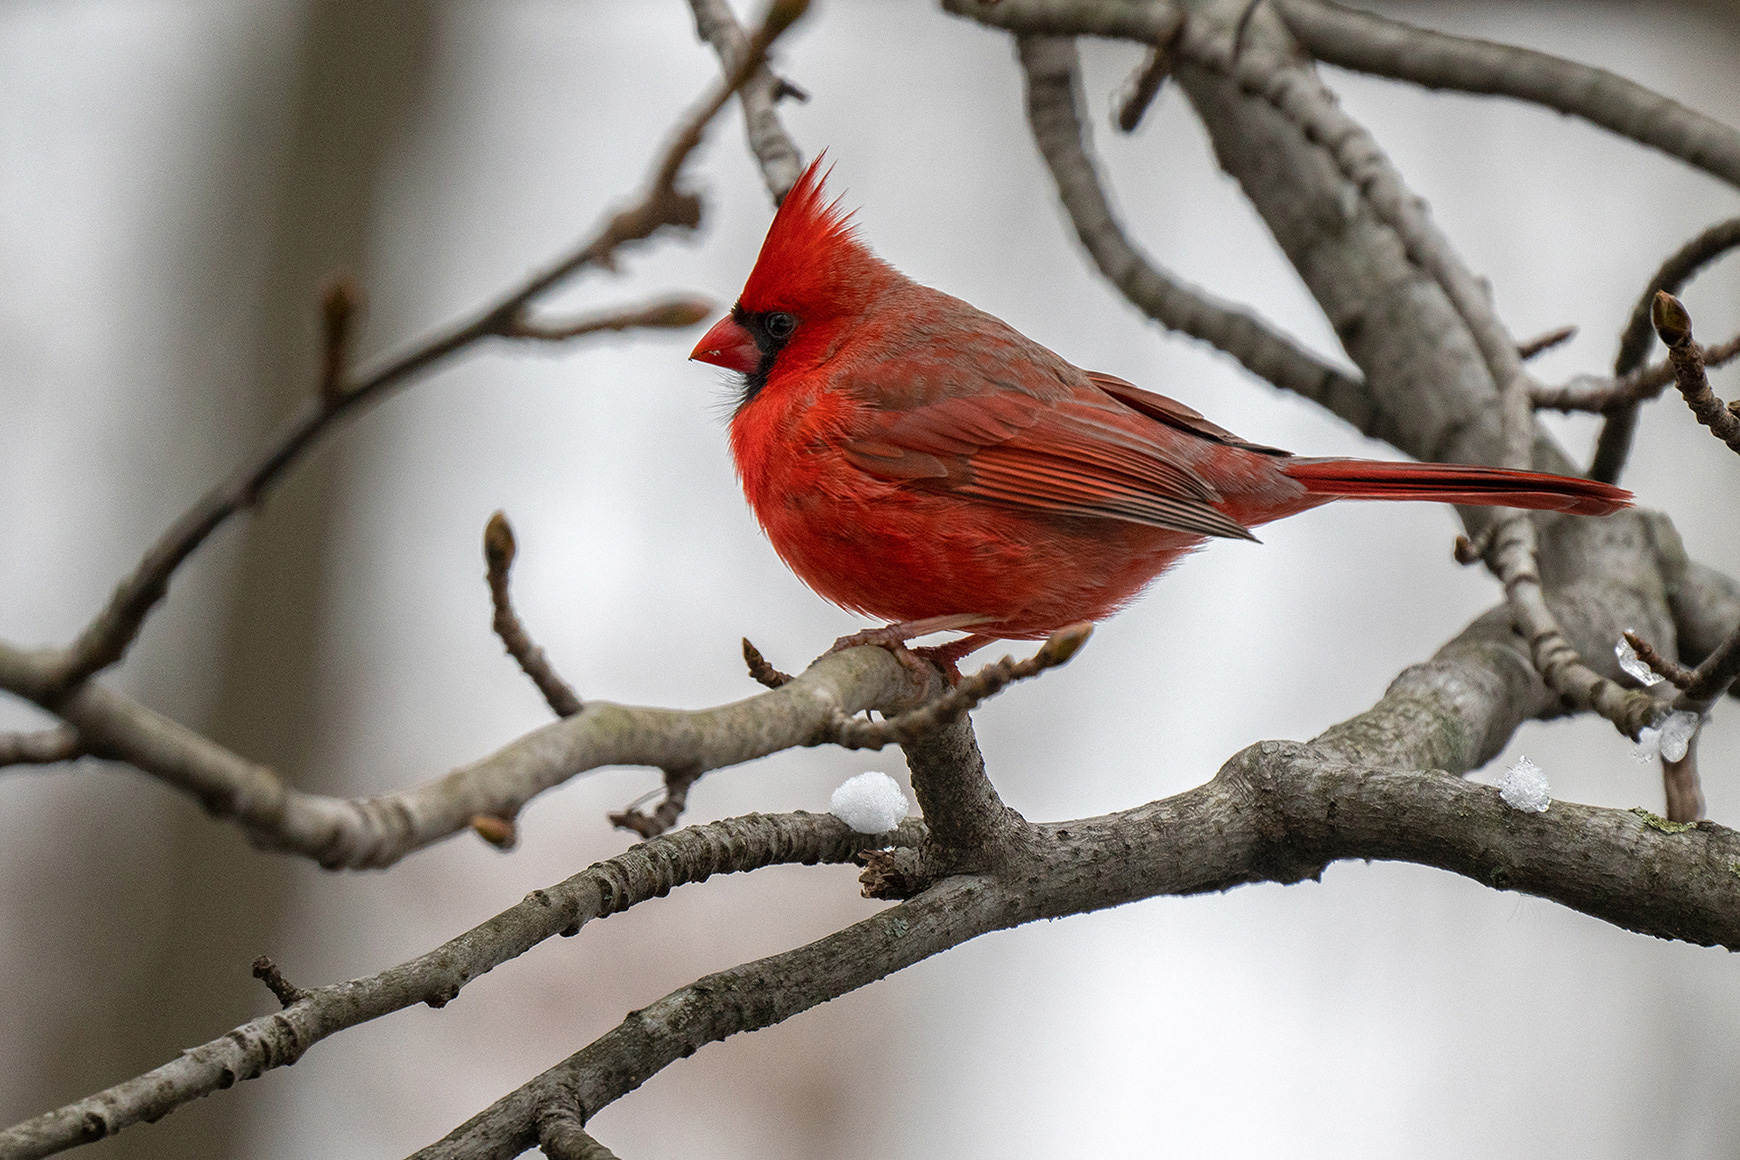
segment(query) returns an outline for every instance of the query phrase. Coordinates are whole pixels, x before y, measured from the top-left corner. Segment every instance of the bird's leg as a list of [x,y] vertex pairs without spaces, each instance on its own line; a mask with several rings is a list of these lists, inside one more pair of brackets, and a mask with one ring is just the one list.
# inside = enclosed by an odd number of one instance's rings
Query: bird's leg
[[961,613],[944,615],[909,621],[892,623],[879,628],[867,629],[839,638],[830,649],[830,653],[862,645],[880,645],[886,647],[901,647],[909,640],[938,632],[965,630],[981,623],[985,618],[977,614]]

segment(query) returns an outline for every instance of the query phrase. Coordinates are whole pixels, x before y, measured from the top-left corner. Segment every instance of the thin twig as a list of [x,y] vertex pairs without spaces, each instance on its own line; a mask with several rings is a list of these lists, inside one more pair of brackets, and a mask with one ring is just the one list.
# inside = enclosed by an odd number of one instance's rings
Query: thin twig
[[1529,360],[1568,341],[1576,335],[1578,328],[1574,325],[1566,325],[1544,333],[1532,339],[1519,343],[1517,349],[1518,357],[1525,361]]
[[1623,637],[1641,662],[1676,688],[1683,691],[1692,679],[1694,671],[1661,653],[1642,636],[1629,629],[1623,633]]
[[791,675],[783,672],[774,667],[746,637],[742,639],[742,651],[750,676],[765,687],[775,689],[782,687],[793,679]]
[[166,593],[170,579],[180,564],[232,515],[255,504],[270,485],[336,422],[382,400],[388,393],[454,354],[484,339],[511,334],[531,303],[581,270],[591,267],[613,269],[617,252],[666,228],[693,229],[700,223],[700,197],[677,186],[681,170],[723,104],[760,69],[770,44],[807,9],[807,0],[777,0],[725,81],[684,119],[656,163],[644,193],[633,205],[609,216],[593,237],[488,307],[407,351],[355,382],[336,381],[309,401],[261,451],[198,501],[160,537],[98,615],[58,659],[48,686],[53,700],[123,657],[150,612]]
[[350,356],[351,341],[362,304],[362,292],[350,274],[341,273],[332,277],[322,295],[321,314],[323,337],[323,353],[318,389],[319,398],[329,407],[337,404],[345,389],[344,381]]
[[504,333],[506,337],[561,342],[592,334],[646,328],[685,328],[703,321],[714,312],[713,302],[704,298],[685,296],[664,300],[611,312],[590,315],[558,323],[521,318],[510,324]]
[[65,724],[37,731],[0,733],[0,768],[12,765],[30,765],[51,764],[73,760],[84,755],[86,751],[77,731]]
[[1740,679],[1740,627],[1736,629],[1694,669],[1690,671],[1684,684],[1675,683],[1681,690],[1681,697],[1676,701],[1675,708],[1704,713]]
[[497,511],[489,518],[484,534],[484,550],[487,566],[486,578],[490,590],[494,612],[492,626],[508,652],[537,687],[558,717],[570,717],[582,711],[584,705],[572,688],[554,671],[543,649],[533,642],[512,608],[509,592],[509,576],[517,550],[515,537],[504,513]]
[[1699,423],[1707,428],[1733,450],[1740,454],[1740,417],[1711,390],[1705,371],[1703,352],[1693,340],[1690,317],[1683,304],[1666,290],[1657,292],[1652,310],[1652,319],[1656,332],[1668,347],[1678,389]]
[[[698,762],[710,770],[738,764],[785,748],[822,743],[836,710],[901,712],[923,696],[913,673],[883,649],[862,647],[822,657],[785,687],[726,705],[696,711],[589,702],[584,712],[534,730],[481,759],[430,780],[377,796],[349,798],[308,792],[287,785],[272,771],[98,682],[89,682],[59,701],[57,711],[96,755],[128,763],[199,801],[214,817],[236,823],[257,846],[305,856],[328,868],[379,868],[474,825],[479,815],[510,820],[534,797],[587,771],[608,765],[678,768]],[[39,655],[0,642],[0,685],[18,692],[35,687]]]
[[290,983],[284,976],[279,968],[269,956],[261,955],[255,959],[252,965],[253,976],[263,982],[279,1001],[282,1007],[287,1008],[307,997],[308,992]]
[[[1652,323],[1655,294],[1663,290],[1676,295],[1700,270],[1740,245],[1740,217],[1710,226],[1667,258],[1656,271],[1635,304],[1622,335],[1615,363],[1615,378],[1621,381],[1642,369],[1653,344],[1654,330]],[[1619,406],[1610,413],[1598,436],[1589,475],[1604,482],[1616,482],[1628,455],[1637,420],[1636,406]],[[1664,368],[1661,387],[1672,381],[1671,368]],[[1740,350],[1740,338],[1736,338],[1736,348]]]
[[1491,548],[1498,525],[1494,523],[1489,523],[1472,537],[1462,534],[1456,537],[1453,546],[1453,556],[1457,563],[1466,566],[1481,562]]
[[[1531,383],[1531,402],[1536,409],[1602,413],[1610,417],[1639,403],[1653,400],[1676,381],[1672,361],[1665,360],[1635,369],[1614,379],[1580,375],[1564,385],[1552,387]],[[1723,366],[1740,356],[1740,334],[1726,341],[1703,349],[1705,367]]]
[[1171,46],[1169,42],[1151,47],[1144,65],[1131,77],[1129,92],[1120,104],[1117,120],[1118,128],[1125,133],[1134,132],[1157,97],[1172,66]]
[[985,666],[925,705],[877,722],[836,712],[828,740],[847,749],[880,748],[892,742],[911,742],[957,719],[1010,684],[1065,664],[1076,654],[1092,633],[1092,624],[1084,623],[1064,628],[1053,634],[1033,656],[1019,662],[1009,656]]
[[688,765],[663,770],[664,787],[660,804],[649,814],[632,805],[623,811],[607,814],[607,820],[615,827],[637,833],[644,841],[658,836],[673,828],[686,807],[687,793],[705,771],[698,766]]

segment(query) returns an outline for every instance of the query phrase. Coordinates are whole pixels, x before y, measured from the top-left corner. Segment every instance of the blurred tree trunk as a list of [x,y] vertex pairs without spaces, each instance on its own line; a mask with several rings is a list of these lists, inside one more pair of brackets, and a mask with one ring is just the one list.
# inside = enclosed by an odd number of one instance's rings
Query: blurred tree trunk
[[[204,233],[187,241],[186,309],[177,320],[189,381],[181,404],[248,414],[239,442],[216,455],[222,472],[313,389],[319,344],[316,305],[320,284],[334,269],[365,273],[379,196],[400,146],[422,112],[438,6],[389,0],[320,0],[301,11],[294,40],[251,39],[205,175],[189,175],[189,194],[206,202]],[[291,863],[250,849],[233,827],[213,825],[195,808],[178,804],[165,821],[155,864],[161,908],[149,921],[92,911],[125,904],[107,893],[74,920],[104,931],[139,930],[139,939],[104,949],[126,961],[102,966],[115,990],[52,1032],[54,1044],[24,1101],[33,1111],[54,1106],[168,1060],[180,1049],[268,1009],[271,997],[248,973],[253,957],[274,948],[292,891]],[[307,789],[337,789],[308,763],[334,698],[322,695],[320,664],[326,565],[345,474],[356,462],[341,438],[320,448],[255,514],[237,521],[227,593],[214,583],[224,623],[213,660],[218,679],[207,717],[189,724]],[[213,1157],[244,1154],[247,1098],[200,1102],[164,1122],[98,1145],[104,1156]],[[270,57],[289,48],[297,57],[287,89],[289,116],[259,90],[284,71]],[[263,160],[272,180],[260,189],[261,135],[281,140],[283,154]],[[232,299],[254,285],[257,318],[245,318]],[[174,693],[145,687],[146,702],[164,704]],[[212,358],[204,353],[250,342],[252,349]],[[147,667],[146,686],[158,683],[164,666]]]

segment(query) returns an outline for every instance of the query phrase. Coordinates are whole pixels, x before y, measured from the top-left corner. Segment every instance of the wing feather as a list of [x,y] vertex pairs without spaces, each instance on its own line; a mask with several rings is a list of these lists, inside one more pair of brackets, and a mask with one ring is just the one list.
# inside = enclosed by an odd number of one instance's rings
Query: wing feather
[[1203,438],[1270,453],[1211,424],[1189,408],[1106,375],[1073,382],[1046,376],[1035,383],[1003,381],[1004,375],[984,376],[981,390],[960,394],[956,376],[951,382],[907,380],[898,391],[884,391],[858,377],[853,391],[871,405],[861,415],[868,420],[860,435],[844,442],[845,456],[867,474],[919,487],[928,487],[1054,515],[1113,519],[1208,536],[1253,539],[1248,529],[1213,506],[1221,495],[1170,447],[1181,438]]

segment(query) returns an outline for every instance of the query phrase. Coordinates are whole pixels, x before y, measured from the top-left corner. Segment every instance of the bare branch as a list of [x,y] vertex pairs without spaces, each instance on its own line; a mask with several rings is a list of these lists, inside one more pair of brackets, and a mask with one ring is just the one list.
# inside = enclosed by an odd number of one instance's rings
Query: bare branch
[[327,407],[335,406],[346,388],[344,381],[350,354],[351,339],[362,307],[362,291],[350,274],[342,273],[331,278],[321,297],[321,316],[323,336],[323,355],[317,395]]
[[[1554,387],[1531,383],[1531,401],[1534,408],[1604,413],[1611,419],[1639,403],[1653,400],[1676,381],[1672,361],[1665,361],[1639,367],[1626,374],[1613,378],[1578,376],[1565,385]],[[1702,349],[1706,368],[1725,365],[1740,356],[1740,334],[1724,342]],[[1603,430],[1615,429],[1610,422]]]
[[[284,785],[277,775],[97,682],[88,682],[54,703],[54,711],[78,732],[92,755],[125,761],[195,797],[216,817],[234,820],[261,847],[302,854],[329,868],[377,868],[394,863],[405,854],[473,826],[479,816],[511,820],[537,794],[602,765],[640,765],[664,769],[717,769],[797,745],[828,743],[838,714],[873,708],[893,714],[914,706],[925,693],[911,672],[883,648],[859,648],[823,657],[784,688],[718,708],[693,711],[630,707],[592,700],[583,711],[519,738],[488,757],[425,784],[378,797],[348,799],[304,792]],[[42,680],[42,655],[0,644],[0,686],[27,696]]]
[[1689,674],[1676,708],[1705,712],[1725,692],[1730,691],[1740,677],[1740,627],[1736,629]]
[[374,975],[308,990],[280,1012],[257,1018],[140,1076],[0,1132],[0,1155],[12,1160],[39,1157],[107,1137],[135,1123],[156,1120],[188,1102],[297,1060],[327,1036],[420,1003],[440,1008],[471,981],[555,935],[572,936],[588,921],[622,912],[639,903],[718,874],[748,871],[775,864],[846,863],[868,845],[910,844],[920,838],[923,826],[911,821],[893,834],[860,836],[829,815],[794,813],[783,815],[751,815],[684,829],[600,862],[548,889],[534,890],[525,900],[430,952]]
[[[777,205],[798,180],[803,168],[802,155],[781,124],[775,107],[781,96],[794,96],[801,100],[808,98],[801,91],[763,66],[739,88],[738,96],[743,109],[750,147],[758,161],[773,202]],[[725,0],[689,0],[699,36],[713,47],[727,72],[737,68],[750,43]]]
[[1666,801],[1666,817],[1671,822],[1683,824],[1695,823],[1704,817],[1705,804],[1700,785],[1696,759],[1697,739],[1695,735],[1688,741],[1685,756],[1676,760],[1661,756],[1664,793]]
[[560,323],[537,321],[527,318],[517,319],[506,327],[503,336],[554,342],[561,342],[601,332],[618,332],[631,329],[650,328],[680,329],[695,325],[710,316],[714,307],[710,300],[692,296],[666,299],[617,311],[594,314]]
[[46,729],[29,732],[0,733],[0,766],[52,764],[76,759],[86,752],[76,730],[66,724]]
[[260,979],[279,1001],[282,1007],[288,1007],[307,997],[308,993],[288,981],[270,957],[263,955],[256,958],[252,966],[252,972],[255,978]]
[[848,749],[879,748],[893,742],[910,743],[961,717],[1014,682],[1033,677],[1048,669],[1066,664],[1086,642],[1093,630],[1091,623],[1082,623],[1059,630],[1032,656],[1019,662],[1008,656],[985,666],[928,703],[877,723],[840,712],[833,722],[832,742]]
[[1663,655],[1638,633],[1628,629],[1622,635],[1642,662],[1676,688],[1683,690],[1692,679],[1692,670]]
[[794,678],[772,666],[755,646],[745,636],[742,640],[742,651],[750,676],[759,683],[770,689],[776,689],[790,682]]
[[131,576],[120,584],[107,606],[56,660],[51,685],[64,693],[120,659],[136,637],[150,611],[164,597],[173,572],[230,516],[255,504],[270,485],[338,420],[358,413],[453,354],[487,338],[511,335],[531,303],[581,270],[591,267],[613,268],[617,251],[667,228],[694,229],[700,221],[701,205],[696,194],[677,188],[681,169],[721,106],[759,70],[771,42],[808,8],[806,0],[777,0],[723,84],[686,117],[658,159],[643,196],[631,206],[610,216],[590,239],[487,308],[418,345],[355,382],[325,384],[253,459],[243,464],[178,519],[148,551]]
[[1740,947],[1740,878],[1726,868],[1740,861],[1740,833],[1711,824],[1657,828],[1633,812],[1555,802],[1545,814],[1523,813],[1504,805],[1497,791],[1436,772],[1403,772],[1332,764],[1310,747],[1267,741],[1241,752],[1207,786],[1109,817],[1030,827],[1032,859],[1017,873],[950,877],[901,904],[807,946],[707,976],[634,1013],[609,1033],[481,1112],[438,1143],[416,1153],[415,1160],[510,1157],[535,1143],[540,1109],[565,1106],[594,1114],[679,1058],[734,1034],[766,1027],[989,931],[1163,894],[1194,894],[1259,881],[1292,882],[1317,875],[1333,859],[1410,857],[1500,888],[1538,894],[1638,931]]
[[664,788],[660,803],[649,815],[639,809],[638,804],[648,799],[642,798],[625,810],[607,815],[607,819],[614,827],[634,832],[644,840],[659,836],[674,827],[686,806],[688,792],[704,771],[689,764],[679,768],[663,770]]
[[943,9],[986,25],[1024,34],[1072,36],[1081,35],[1125,39],[1148,45],[1165,44],[1177,35],[1186,22],[1183,7],[1168,0],[973,0],[942,0]]
[[[1428,216],[1423,201],[1411,192],[1375,140],[1334,101],[1320,83],[1299,73],[1278,45],[1264,53],[1246,52],[1234,66],[1227,47],[1214,29],[1197,32],[1192,24],[1180,41],[1179,51],[1204,68],[1236,71],[1241,86],[1262,95],[1330,157],[1360,200],[1402,245],[1408,261],[1434,281],[1471,337],[1501,405],[1500,463],[1515,468],[1533,467],[1537,434],[1530,403],[1529,383],[1515,341],[1494,312],[1489,295]],[[1665,710],[1645,694],[1625,690],[1587,666],[1568,642],[1548,602],[1538,572],[1535,521],[1521,513],[1500,514],[1488,561],[1505,588],[1519,631],[1531,644],[1531,658],[1546,683],[1575,707],[1595,709],[1632,738]]]
[[1527,361],[1568,341],[1576,335],[1578,328],[1574,325],[1566,325],[1544,333],[1524,342],[1518,344],[1517,352],[1520,359]]
[[1171,50],[1169,42],[1153,46],[1144,65],[1131,77],[1129,91],[1120,104],[1116,122],[1119,129],[1125,133],[1134,132],[1158,95],[1171,68]]
[[537,1121],[537,1143],[549,1160],[617,1160],[616,1155],[585,1131],[584,1122],[577,1111],[563,1107],[543,1110]]
[[533,642],[512,608],[509,592],[509,575],[517,550],[515,537],[504,513],[497,511],[491,517],[484,532],[484,549],[487,566],[486,576],[494,610],[492,626],[508,652],[537,687],[557,717],[570,717],[582,711],[583,703],[570,686],[553,670],[543,649]]
[[[1083,244],[1103,274],[1126,298],[1161,325],[1207,342],[1233,356],[1255,375],[1320,403],[1370,434],[1372,403],[1363,383],[1333,366],[1248,311],[1223,304],[1155,267],[1128,239],[1112,211],[1089,151],[1089,131],[1083,114],[1077,53],[1069,40],[1024,36],[1017,41],[1027,82],[1027,111],[1034,138],[1056,181],[1060,197]],[[1013,15],[1017,6],[1011,1],[988,10],[998,21]],[[979,16],[979,6],[950,3],[951,10],[973,9]]]
[[[1654,337],[1652,317],[1655,294],[1663,290],[1676,295],[1703,268],[1740,244],[1740,218],[1720,222],[1701,233],[1668,257],[1652,277],[1634,307],[1622,336],[1615,366],[1615,378],[1621,381],[1642,370]],[[1590,478],[1615,483],[1629,453],[1637,419],[1635,406],[1620,406],[1610,414],[1599,435],[1590,470]],[[1665,367],[1658,385],[1664,387],[1673,380],[1671,369]],[[1740,351],[1740,338],[1735,339],[1735,348]]]
[[1656,293],[1652,310],[1652,321],[1659,336],[1668,347],[1678,389],[1699,423],[1728,445],[1730,449],[1740,453],[1740,416],[1713,393],[1708,383],[1702,349],[1693,341],[1690,317],[1683,304],[1664,289]]
[[1395,78],[1430,88],[1515,97],[1573,115],[1682,160],[1736,186],[1740,186],[1740,132],[1616,74],[1537,51],[1426,30],[1382,17],[1314,0],[1274,0],[1291,33],[1319,61],[1358,71]]

